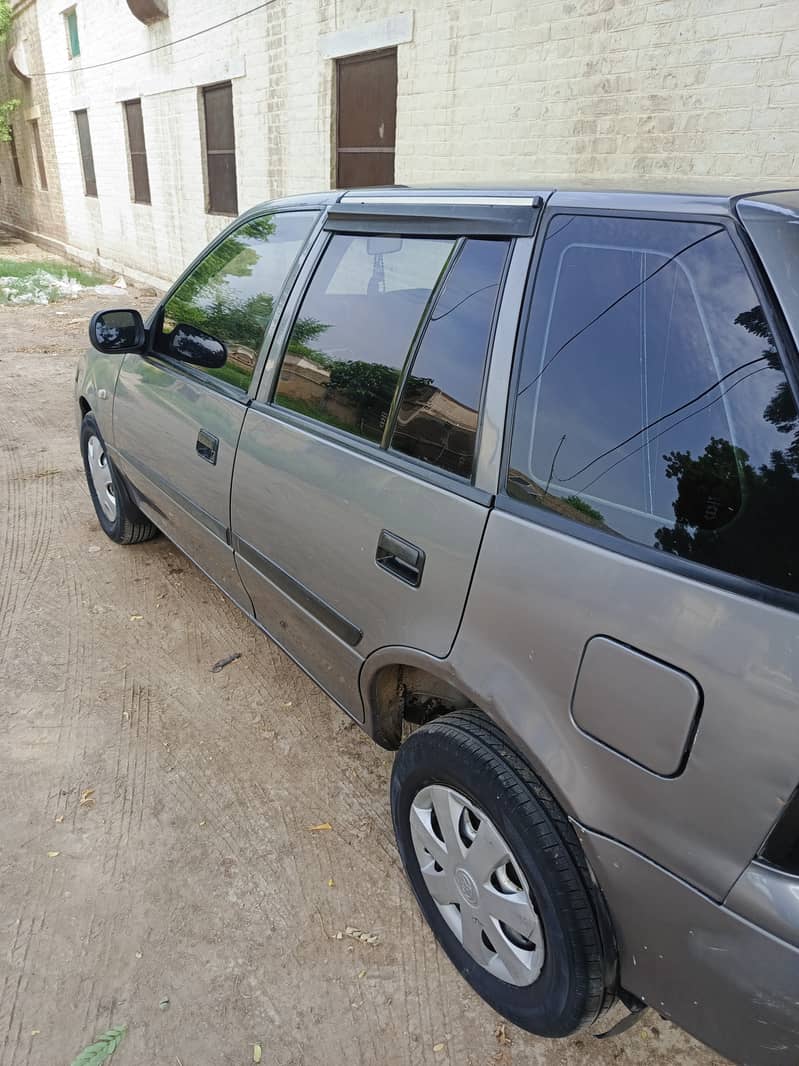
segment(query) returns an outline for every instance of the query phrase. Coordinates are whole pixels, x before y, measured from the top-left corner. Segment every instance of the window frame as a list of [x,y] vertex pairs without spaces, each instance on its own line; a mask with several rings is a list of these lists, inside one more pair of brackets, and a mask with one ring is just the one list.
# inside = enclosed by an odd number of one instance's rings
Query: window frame
[[[201,135],[200,139],[203,157],[203,167],[205,186],[205,213],[213,216],[230,218],[238,216],[238,204],[239,190],[235,112],[232,79],[199,86],[199,98],[201,125]],[[230,110],[233,145],[232,149],[208,149],[208,114],[206,101],[208,92],[228,88],[230,92]],[[235,209],[231,211],[215,209],[212,205],[211,174],[209,159],[211,155],[232,155],[235,183]]]
[[[77,9],[77,5],[73,4],[72,6],[62,11],[66,36],[68,56],[70,60],[80,58],[81,54],[80,33],[78,22]],[[70,26],[70,18],[74,16],[75,39],[77,46],[77,51],[73,51],[73,44]]]
[[10,135],[9,142],[9,148],[17,187],[24,187],[16,135],[13,123],[9,125],[9,131]]
[[[465,236],[459,238],[447,268],[429,302],[418,331],[402,369],[394,399],[387,421],[384,450],[393,455],[398,455],[425,468],[430,468],[464,483],[474,485],[476,477],[483,423],[483,414],[495,335],[507,279],[515,247],[514,239],[507,237],[493,237]],[[410,457],[405,453],[393,450],[391,446],[404,392],[412,370],[421,352],[427,332],[433,319],[433,313],[451,272],[455,269],[463,253],[466,243],[470,240],[494,239],[505,243],[505,257],[499,282],[488,333],[477,407],[477,423],[472,460],[471,475],[467,478],[423,460]]]
[[[421,229],[411,223],[409,232],[388,231],[380,223],[362,224],[352,229],[340,226],[328,229],[327,216],[323,215],[323,222],[295,283],[272,343],[259,388],[252,406],[260,412],[346,450],[369,458],[482,504],[491,505],[495,494],[477,485],[484,414],[495,339],[507,282],[514,262],[517,238],[510,234],[486,234],[465,224],[460,227],[458,235],[448,231],[446,221],[438,228],[431,218]],[[395,235],[410,239],[440,238],[453,240],[454,246],[445,269],[439,277],[417,326],[402,368],[382,441],[374,442],[276,404],[274,397],[292,329],[302,307],[306,295],[332,237],[341,234],[360,237]],[[507,241],[508,247],[500,288],[495,305],[481,386],[477,433],[471,479],[466,479],[425,462],[391,450],[389,446],[402,392],[409,371],[415,360],[435,304],[466,239],[492,236]]]
[[549,202],[542,213],[528,275],[514,350],[504,427],[500,473],[495,505],[497,509],[532,524],[612,552],[638,562],[758,601],[799,613],[799,593],[794,593],[675,555],[595,528],[541,507],[536,507],[511,497],[507,489],[511,447],[523,353],[547,230],[557,215],[623,218],[640,221],[691,222],[722,227],[731,241],[759,301],[773,336],[780,364],[799,408],[799,354],[785,323],[780,305],[773,293],[755,251],[742,226],[732,214],[671,209],[655,210],[593,206],[587,201],[581,206]]
[[35,118],[29,120],[34,161],[39,180],[40,191],[48,191],[48,185],[39,119]]
[[[146,322],[147,348],[143,356],[189,378],[196,383],[245,405],[251,404],[256,396],[273,341],[298,275],[322,225],[324,214],[318,204],[298,205],[293,204],[266,210],[258,208],[238,217],[198,254],[179,276],[164,296]],[[165,307],[184,282],[208,255],[239,229],[256,220],[268,215],[307,213],[316,216],[312,225],[280,292],[276,297],[273,315],[263,339],[249,385],[246,391],[185,362],[155,349],[154,342],[161,329]]]
[[[144,128],[144,118],[141,96],[122,101],[123,116],[124,120],[130,182],[130,188],[131,202],[148,206],[152,204],[152,193],[150,181],[146,136]],[[141,151],[133,148],[130,126],[130,105],[138,105],[139,115],[141,126],[141,137],[143,147]],[[134,165],[134,156],[143,157],[146,183],[147,187],[147,199],[137,196],[136,181],[136,173]]]
[[[84,188],[84,194],[86,198],[99,199],[96,172],[96,167],[94,159],[92,135],[88,108],[81,108],[73,111],[79,153],[79,157]],[[81,137],[80,115],[85,115],[89,154],[91,162],[92,175],[90,179],[86,171],[86,158]],[[90,192],[90,182],[94,190]]]

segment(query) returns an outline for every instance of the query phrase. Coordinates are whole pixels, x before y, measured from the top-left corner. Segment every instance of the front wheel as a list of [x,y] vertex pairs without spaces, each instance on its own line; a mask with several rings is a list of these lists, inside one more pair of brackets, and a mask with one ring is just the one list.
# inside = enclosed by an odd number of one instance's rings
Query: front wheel
[[596,1020],[612,1000],[607,963],[588,870],[574,831],[548,791],[495,725],[478,711],[449,713],[412,733],[396,755],[391,782],[392,817],[401,858],[422,912],[452,962],[471,985],[494,1009],[519,1027],[544,1037],[563,1037]]
[[80,445],[90,494],[98,520],[104,532],[117,543],[132,544],[148,540],[157,534],[158,530],[142,513],[133,501],[123,477],[116,469],[107,453],[105,443],[93,414],[89,411],[81,422]]

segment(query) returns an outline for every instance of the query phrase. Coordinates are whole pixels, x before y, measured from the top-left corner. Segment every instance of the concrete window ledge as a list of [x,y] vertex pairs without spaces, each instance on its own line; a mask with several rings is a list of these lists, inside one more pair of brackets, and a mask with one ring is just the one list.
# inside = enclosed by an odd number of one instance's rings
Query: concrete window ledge
[[337,31],[320,36],[319,41],[319,50],[322,57],[330,59],[391,47],[412,41],[413,35],[413,12],[390,16],[378,21],[357,25],[349,29]]
[[148,25],[166,18],[169,16],[167,0],[127,0],[128,7],[134,16],[140,21]]

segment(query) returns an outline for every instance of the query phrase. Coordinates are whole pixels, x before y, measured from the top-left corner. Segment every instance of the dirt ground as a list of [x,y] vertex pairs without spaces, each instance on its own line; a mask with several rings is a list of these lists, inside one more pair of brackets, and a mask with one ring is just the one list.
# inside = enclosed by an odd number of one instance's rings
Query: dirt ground
[[[88,317],[109,298],[93,294],[44,307],[0,306],[0,757],[3,803],[0,862],[0,1066],[65,1066],[109,1026],[128,1025],[113,1066],[245,1066],[258,1042],[267,1066],[571,1066],[624,1064],[718,1066],[724,1061],[657,1017],[601,1045],[588,1032],[561,1042],[541,1041],[508,1026],[474,995],[437,948],[404,882],[391,831],[387,785],[392,757],[375,746],[166,539],[120,548],[104,538],[92,511],[77,447],[72,389],[76,356],[85,344]],[[376,945],[336,936],[349,926],[379,935]],[[148,309],[156,296],[132,289],[122,302]],[[239,651],[242,658],[215,675],[209,669],[218,659]],[[0,240],[0,254],[29,254]]]

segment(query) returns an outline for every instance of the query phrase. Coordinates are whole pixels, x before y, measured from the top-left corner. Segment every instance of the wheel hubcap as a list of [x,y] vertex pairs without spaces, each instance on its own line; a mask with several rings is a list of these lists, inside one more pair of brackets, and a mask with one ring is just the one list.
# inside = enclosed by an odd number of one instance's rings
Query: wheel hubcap
[[545,956],[542,930],[525,878],[509,847],[490,819],[467,798],[448,786],[426,786],[416,795],[410,810],[412,842],[425,884],[441,915],[470,956],[495,977],[516,986],[531,985],[540,975]]
[[88,464],[91,478],[99,504],[108,519],[113,522],[116,516],[117,507],[109,462],[101,442],[98,437],[92,435],[88,441],[87,448]]

